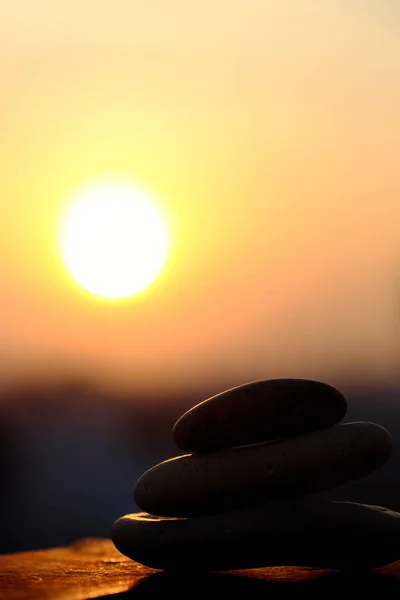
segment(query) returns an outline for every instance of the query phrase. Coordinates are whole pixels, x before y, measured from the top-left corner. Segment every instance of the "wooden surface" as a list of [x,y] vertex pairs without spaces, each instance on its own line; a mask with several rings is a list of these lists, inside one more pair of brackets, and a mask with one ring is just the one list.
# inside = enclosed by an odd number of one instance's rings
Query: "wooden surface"
[[180,573],[174,575],[156,571],[135,563],[119,553],[109,539],[87,539],[68,547],[0,556],[0,600],[78,600],[105,597],[121,600],[140,598],[160,598],[164,595],[179,598],[204,597],[208,600],[207,596],[225,598],[231,597],[280,599],[297,597],[302,592],[306,593],[308,599],[338,596],[350,592],[361,594],[376,594],[376,597],[389,598],[400,597],[400,561],[377,571],[353,573],[343,573],[301,568],[271,568],[223,573],[198,574]]

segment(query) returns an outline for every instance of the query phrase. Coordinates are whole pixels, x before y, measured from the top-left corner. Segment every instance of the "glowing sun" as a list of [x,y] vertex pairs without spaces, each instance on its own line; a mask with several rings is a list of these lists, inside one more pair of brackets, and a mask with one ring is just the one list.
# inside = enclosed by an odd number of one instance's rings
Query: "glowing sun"
[[109,299],[120,299],[132,296],[147,288],[159,275],[166,261],[169,250],[169,235],[166,219],[160,208],[145,191],[124,183],[102,182],[93,184],[74,194],[62,219],[60,242],[63,259],[70,273],[77,283],[92,294]]

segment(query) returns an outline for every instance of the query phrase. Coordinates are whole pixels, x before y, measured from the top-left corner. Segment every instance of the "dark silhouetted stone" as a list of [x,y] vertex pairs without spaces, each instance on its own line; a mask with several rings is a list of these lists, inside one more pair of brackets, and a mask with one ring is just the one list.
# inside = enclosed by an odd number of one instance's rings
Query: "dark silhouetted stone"
[[296,497],[336,486],[367,475],[384,464],[391,454],[391,438],[387,430],[377,424],[365,422],[355,422],[334,427],[288,439],[230,449],[214,453],[184,455],[163,462],[151,468],[138,479],[135,488],[135,501],[142,510],[154,515],[180,517],[190,517],[214,514],[268,500]]
[[381,507],[345,502],[335,502],[308,499],[297,501],[272,503],[242,509],[219,515],[190,519],[161,519],[142,513],[126,515],[115,522],[112,529],[112,538],[119,551],[132,559],[149,567],[167,570],[202,570],[211,571],[252,568],[271,566],[304,566],[333,569],[368,569],[385,565],[400,559],[400,514]]
[[268,441],[274,439],[296,435],[329,427],[337,423],[344,417],[347,407],[346,399],[337,389],[323,382],[299,379],[274,379],[249,383],[223,392],[195,406],[180,417],[173,428],[173,437],[178,447],[186,451],[195,452],[213,451],[240,445]]

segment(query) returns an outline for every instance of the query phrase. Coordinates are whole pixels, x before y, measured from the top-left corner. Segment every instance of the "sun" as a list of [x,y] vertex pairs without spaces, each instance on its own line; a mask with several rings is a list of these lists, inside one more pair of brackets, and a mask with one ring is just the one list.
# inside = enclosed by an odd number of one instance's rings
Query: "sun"
[[61,221],[60,243],[62,258],[70,274],[79,285],[93,295],[106,299],[114,300],[128,298],[137,294],[147,288],[160,274],[166,262],[169,252],[170,241],[167,220],[160,207],[147,192],[128,183],[111,181],[91,183],[73,194]]

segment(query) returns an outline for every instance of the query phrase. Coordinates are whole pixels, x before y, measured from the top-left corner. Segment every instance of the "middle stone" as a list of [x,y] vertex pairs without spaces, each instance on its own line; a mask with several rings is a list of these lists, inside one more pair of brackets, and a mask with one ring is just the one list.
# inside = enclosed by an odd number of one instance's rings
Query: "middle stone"
[[194,517],[221,513],[230,510],[275,499],[296,497],[334,487],[365,476],[385,463],[391,455],[391,437],[387,430],[377,424],[365,422],[354,422],[291,438],[254,445],[238,447],[214,453],[184,455],[163,462],[146,471],[137,481],[134,493],[136,503],[142,510],[154,515],[178,517]]

